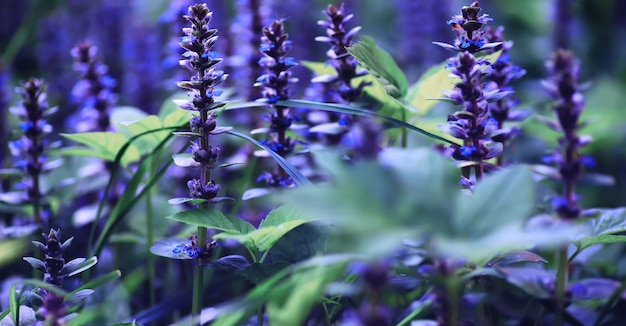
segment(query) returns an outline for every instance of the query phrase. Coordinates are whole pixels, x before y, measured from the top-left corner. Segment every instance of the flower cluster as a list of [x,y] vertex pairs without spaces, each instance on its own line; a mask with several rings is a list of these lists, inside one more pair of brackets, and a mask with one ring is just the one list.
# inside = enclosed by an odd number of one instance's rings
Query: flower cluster
[[338,8],[330,4],[324,12],[328,19],[327,21],[321,20],[317,24],[325,28],[327,36],[316,37],[317,41],[329,43],[331,47],[327,53],[328,59],[327,64],[335,69],[337,75],[325,75],[314,78],[312,82],[321,82],[334,85],[335,91],[343,101],[336,102],[355,102],[360,96],[364,87],[371,84],[363,81],[356,87],[352,86],[352,80],[368,73],[364,70],[359,70],[357,60],[347,52],[346,48],[353,46],[353,39],[356,34],[361,28],[360,25],[349,30],[347,28],[347,24],[354,16],[353,14],[345,15],[343,4]]
[[[264,28],[259,50],[263,55],[258,64],[264,68],[264,72],[257,80],[254,86],[263,88],[263,95],[274,110],[266,118],[271,122],[268,130],[272,139],[262,141],[263,144],[283,157],[292,154],[298,141],[286,135],[295,118],[288,107],[276,105],[278,101],[289,99],[290,87],[299,80],[292,76],[291,68],[297,65],[296,59],[287,55],[291,47],[291,43],[288,39],[288,35],[284,30],[284,22],[275,20],[270,26]],[[294,183],[290,177],[286,176],[282,170],[263,173],[256,181],[262,181],[271,186],[288,186]]]
[[26,175],[28,176],[22,183],[26,191],[27,199],[33,206],[33,214],[35,223],[39,224],[46,221],[43,220],[47,214],[42,211],[42,199],[43,197],[40,182],[40,176],[45,170],[46,159],[45,155],[46,143],[44,137],[53,130],[45,118],[56,108],[49,109],[45,90],[44,81],[37,79],[31,79],[20,87],[16,88],[16,92],[21,96],[22,101],[19,106],[10,109],[13,114],[20,118],[19,126],[23,133],[21,138],[9,144],[12,154],[20,159],[15,163],[16,167],[24,169]]
[[563,194],[552,199],[552,204],[556,212],[564,219],[574,219],[579,217],[581,210],[577,203],[578,197],[575,192],[575,184],[581,175],[583,167],[592,165],[593,161],[591,157],[579,154],[580,149],[591,141],[591,137],[578,135],[577,131],[580,126],[579,120],[582,112],[585,100],[578,85],[579,66],[571,52],[560,50],[554,53],[553,57],[546,65],[550,72],[551,78],[543,83],[547,92],[556,102],[554,108],[559,123],[551,126],[564,135],[559,139],[559,149],[555,152],[544,157],[544,162],[553,163],[557,166],[563,185]]
[[81,78],[75,85],[72,92],[75,101],[81,104],[80,119],[81,123],[86,120],[87,125],[81,125],[77,128],[79,132],[92,131],[109,131],[110,125],[110,111],[116,102],[117,98],[112,89],[116,86],[116,81],[108,75],[108,67],[97,60],[98,48],[87,40],[79,43],[71,50],[71,54],[74,59],[74,70],[80,74]]
[[446,126],[441,128],[454,137],[463,140],[463,146],[452,146],[452,157],[458,160],[472,161],[477,162],[476,175],[479,179],[483,172],[483,161],[501,155],[502,144],[493,142],[490,138],[491,134],[497,127],[497,122],[489,116],[488,101],[494,97],[498,96],[498,89],[488,93],[483,89],[483,80],[485,75],[484,68],[489,64],[482,58],[475,58],[471,53],[465,52],[449,61],[449,72],[460,79],[453,90],[445,92],[446,97],[454,104],[462,106],[462,110],[456,112],[448,117]]
[[[62,285],[65,278],[66,278],[76,271],[80,262],[84,261],[84,259],[78,259],[66,264],[63,254],[68,249],[72,242],[73,237],[61,243],[61,235],[60,230],[54,230],[52,228],[48,234],[43,234],[45,242],[33,241],[33,244],[43,253],[44,257],[43,261],[32,257],[24,257],[25,260],[38,270],[44,273],[44,282],[58,287]],[[42,297],[43,304],[37,312],[40,316],[46,320],[46,325],[59,325],[61,318],[65,316],[67,310],[64,303],[64,298],[58,295],[53,292],[49,292],[43,289],[39,289],[37,295]]]
[[[489,73],[490,63],[483,58],[476,58],[473,53],[486,48],[482,46],[478,47],[473,42],[474,46],[463,47],[459,46],[457,50],[462,51],[456,57],[449,60],[447,68],[452,75],[460,79],[453,90],[443,92],[451,103],[461,106],[462,110],[448,116],[447,123],[442,129],[454,137],[463,141],[462,146],[452,146],[447,149],[454,159],[474,162],[475,177],[479,180],[489,165],[483,161],[500,156],[502,151],[502,143],[493,140],[500,136],[496,132],[498,128],[498,122],[489,115],[489,103],[502,98],[507,94],[498,88],[492,89],[485,89],[485,80]],[[483,42],[484,33],[481,29],[488,19],[488,15],[477,16],[481,9],[475,1],[470,7],[463,7],[461,16],[456,16],[450,24],[457,30],[457,43],[465,39],[476,40]],[[470,185],[468,168],[464,168],[464,181]],[[495,46],[501,43],[490,43]]]
[[[503,94],[513,91],[510,84],[525,75],[526,71],[512,63],[509,56],[509,51],[513,45],[513,41],[505,41],[503,36],[504,28],[501,26],[496,29],[486,29],[485,38],[491,43],[500,43],[501,45],[494,47],[492,51],[501,51],[500,55],[491,65],[491,70],[487,77],[488,81],[485,86],[485,90],[489,91],[498,90]],[[528,117],[531,112],[527,110],[513,110],[517,102],[508,95],[488,105],[491,117],[497,122],[497,127],[492,136],[493,140],[504,145],[521,131],[517,128],[507,128],[504,126],[505,122],[521,121]],[[498,156],[498,165],[502,165],[502,156]]]
[[479,15],[481,10],[478,1],[474,1],[470,6],[463,6],[461,10],[461,15],[456,15],[446,22],[453,30],[457,32],[457,37],[453,45],[439,42],[433,42],[435,44],[454,51],[475,53],[481,51],[492,48],[499,45],[499,43],[488,43],[484,36],[484,32],[482,28],[486,23],[492,20],[487,14]]
[[179,87],[188,90],[193,99],[189,101],[176,101],[182,109],[199,112],[190,121],[190,129],[200,140],[192,145],[192,157],[198,164],[201,170],[201,178],[189,180],[187,184],[192,198],[199,199],[209,202],[217,202],[223,198],[216,197],[221,187],[214,180],[210,180],[210,170],[216,167],[216,163],[220,153],[220,149],[209,144],[209,135],[218,133],[222,130],[216,127],[216,115],[212,111],[224,105],[215,101],[215,97],[220,95],[220,91],[216,91],[215,87],[222,83],[228,76],[222,71],[214,67],[223,60],[212,49],[217,39],[217,29],[209,29],[209,23],[212,17],[212,13],[205,4],[200,4],[189,7],[188,14],[184,16],[192,26],[183,28],[184,35],[181,40],[180,46],[185,49],[180,65],[193,73],[192,77],[187,81],[178,82]]

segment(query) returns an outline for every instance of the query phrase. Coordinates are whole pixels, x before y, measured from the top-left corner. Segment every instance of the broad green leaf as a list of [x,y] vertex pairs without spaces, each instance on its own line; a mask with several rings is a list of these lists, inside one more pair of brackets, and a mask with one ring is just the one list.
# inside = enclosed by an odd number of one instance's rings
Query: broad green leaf
[[[317,164],[329,172],[332,179],[332,184],[299,188],[282,194],[277,200],[283,200],[299,209],[307,219],[319,219],[335,226],[330,239],[334,249],[369,254],[375,256],[395,250],[405,238],[419,235],[421,229],[429,224],[434,225],[433,229],[446,226],[446,215],[450,215],[449,196],[458,190],[458,172],[451,163],[430,150],[390,150],[382,153],[381,161],[384,167],[369,161],[347,166],[337,157],[327,154],[319,153],[315,155]],[[430,189],[425,189],[423,185],[429,185]]]
[[626,242],[626,236],[621,235],[602,234],[604,235],[592,236],[588,236],[581,239],[575,242],[579,252],[593,245],[599,244],[622,243]]
[[65,156],[70,156],[87,157],[98,158],[104,160],[109,160],[111,156],[107,153],[105,153],[89,148],[85,147],[71,146],[66,147],[56,150],[50,151],[56,155]]
[[362,37],[360,41],[353,46],[346,49],[352,55],[375,77],[379,80],[388,94],[397,99],[404,97],[407,93],[408,83],[405,75],[391,56],[385,51],[376,45],[372,39],[367,37]]
[[272,227],[281,227],[284,223],[303,220],[303,214],[297,209],[293,207],[285,206],[281,206],[269,212],[267,216],[262,220],[259,226],[259,229],[267,228]]
[[[117,154],[128,140],[128,138],[122,134],[110,132],[88,132],[90,133],[61,134],[63,137],[87,146],[96,152],[99,153],[100,157],[114,162]],[[140,152],[135,146],[131,145],[122,158],[120,163],[125,167],[134,162],[138,161],[140,158]]]
[[209,228],[233,234],[246,234],[254,230],[254,226],[248,222],[234,216],[227,216],[217,209],[213,208],[203,209],[205,208],[198,208],[177,213],[166,218],[191,225]]
[[595,236],[619,233],[626,231],[626,210],[625,206],[620,208],[606,209],[595,209],[590,212],[598,215],[597,217],[591,218],[583,224],[589,228],[590,236]]
[[261,223],[258,229],[246,234],[216,234],[213,239],[234,239],[247,246],[252,245],[260,252],[264,252],[272,248],[272,246],[288,233],[299,226],[308,222],[296,209],[283,206],[271,211],[265,219]]
[[[111,113],[111,125],[115,126],[117,131],[121,131],[119,128],[124,126],[133,121],[137,121],[142,119],[148,116],[146,113],[138,108],[130,106],[122,106],[118,107],[114,107]],[[128,133],[127,136],[131,136]]]
[[[411,86],[404,100],[410,104],[409,110],[411,110],[415,113],[409,118],[409,121],[416,122],[433,108],[439,102],[432,98],[439,98],[443,96],[443,91],[448,90],[452,90],[459,79],[450,75],[449,71],[445,69],[448,61],[435,65],[422,74],[419,80]],[[499,56],[501,52],[497,52],[486,56],[485,57],[487,61],[492,62],[496,60]]]
[[[397,102],[390,101],[391,97],[387,94],[384,87],[379,80],[370,74],[369,74],[352,79],[352,85],[350,86],[357,87],[362,82],[371,83],[371,85],[364,88],[363,90],[366,94],[384,105],[391,105]],[[318,76],[325,75],[334,75],[337,73],[335,69],[325,63],[320,62],[303,61],[299,62]],[[402,107],[395,107],[396,109],[400,109]]]
[[456,236],[465,237],[474,237],[478,238],[489,234],[503,227],[510,225],[521,225],[534,209],[534,184],[530,173],[525,166],[517,166],[488,175],[479,181],[471,195],[461,195],[457,197],[456,206],[456,214],[453,224]]

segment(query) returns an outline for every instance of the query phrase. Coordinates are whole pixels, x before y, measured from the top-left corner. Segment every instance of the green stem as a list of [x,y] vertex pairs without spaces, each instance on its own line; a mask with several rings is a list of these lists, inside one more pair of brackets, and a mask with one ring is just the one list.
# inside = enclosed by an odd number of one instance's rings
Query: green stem
[[[151,306],[154,306],[156,302],[156,276],[154,256],[150,252],[150,248],[154,241],[153,218],[153,213],[151,195],[151,190],[146,195],[146,229],[147,245],[146,247],[148,260],[147,265],[148,263],[149,290],[150,302]],[[151,164],[152,166],[150,175],[154,175],[157,169],[155,164]],[[154,161],[150,162],[154,163]]]
[[458,326],[459,308],[458,302],[459,300],[459,284],[460,280],[455,274],[447,278],[445,286],[446,286],[446,308],[444,312],[444,324],[447,326]]
[[558,258],[556,293],[556,326],[563,326],[563,315],[565,308],[565,290],[567,286],[569,261],[568,256],[568,248],[566,244],[557,254]]

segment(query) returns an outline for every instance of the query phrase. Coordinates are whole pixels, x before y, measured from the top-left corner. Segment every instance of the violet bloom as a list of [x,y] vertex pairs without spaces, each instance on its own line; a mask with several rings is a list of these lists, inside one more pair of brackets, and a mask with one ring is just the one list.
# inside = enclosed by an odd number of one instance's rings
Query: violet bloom
[[[273,110],[267,118],[270,122],[269,131],[271,138],[261,142],[273,151],[284,157],[293,153],[297,142],[286,134],[292,125],[294,118],[289,108],[275,104],[280,101],[289,99],[291,88],[298,80],[292,76],[291,68],[297,66],[296,60],[287,54],[291,48],[291,43],[288,39],[288,35],[284,30],[284,25],[282,21],[274,21],[271,25],[263,29],[263,35],[259,49],[263,56],[259,61],[259,65],[264,68],[264,73],[258,77],[254,86],[261,87],[263,95]],[[267,172],[258,177],[257,182],[263,181],[270,186],[280,187],[292,185],[293,181],[285,172],[280,169],[271,172]]]
[[563,134],[559,141],[559,148],[553,153],[547,156],[545,161],[553,163],[557,166],[563,185],[562,195],[552,199],[552,206],[562,219],[574,219],[580,216],[581,209],[578,205],[578,197],[575,192],[575,184],[580,177],[584,166],[592,165],[593,161],[589,156],[581,155],[580,150],[590,142],[590,137],[577,135],[580,124],[580,120],[585,100],[578,83],[579,65],[571,52],[558,49],[546,64],[551,76],[548,80],[544,81],[544,87],[551,98],[555,101],[553,109],[556,114],[558,124],[554,124],[553,129]]
[[9,146],[14,156],[20,158],[15,164],[15,166],[24,170],[26,176],[22,182],[23,186],[25,187],[27,199],[33,206],[33,218],[36,224],[40,224],[44,222],[44,218],[47,214],[43,210],[44,202],[40,182],[40,176],[44,173],[46,160],[45,152],[46,146],[45,135],[49,134],[52,130],[52,126],[47,122],[46,117],[57,108],[49,108],[47,101],[47,96],[45,90],[44,81],[37,79],[31,79],[15,90],[20,96],[22,100],[19,105],[10,109],[13,114],[20,118],[19,126],[23,133],[21,138],[10,143]]
[[[486,76],[488,81],[485,85],[485,90],[490,91],[497,90],[504,94],[512,91],[510,84],[524,76],[526,71],[511,62],[509,52],[513,45],[513,41],[506,41],[503,36],[504,28],[501,26],[496,29],[488,29],[485,34],[486,39],[491,43],[500,43],[501,45],[494,47],[492,51],[501,51],[500,55],[491,65],[491,72]],[[515,127],[511,128],[505,127],[505,122],[523,121],[532,113],[527,110],[514,110],[517,103],[510,94],[489,104],[489,111],[492,118],[496,121],[497,125],[496,130],[492,133],[491,138],[493,141],[501,143],[505,146],[511,139],[520,133],[520,129]],[[498,156],[498,165],[502,165],[503,161],[502,156]]]
[[[446,150],[454,159],[475,162],[473,166],[475,178],[479,180],[491,165],[483,161],[502,155],[502,144],[494,141],[490,138],[498,126],[498,122],[489,115],[489,102],[502,98],[504,94],[500,89],[485,89],[485,80],[489,72],[489,63],[483,58],[476,58],[473,53],[495,47],[502,43],[486,43],[482,28],[487,21],[491,20],[486,14],[478,16],[481,9],[476,1],[470,6],[461,8],[462,15],[455,17],[447,23],[457,32],[457,38],[454,46],[442,43],[435,44],[460,52],[456,57],[449,60],[447,70],[460,80],[454,85],[454,90],[444,92],[445,96],[454,104],[463,108],[448,117],[448,122],[442,129],[454,137],[463,141],[462,146],[449,146]],[[469,168],[464,168],[463,173],[463,184],[471,185]]]
[[100,62],[97,57],[98,53],[98,48],[87,40],[79,43],[71,50],[71,54],[74,59],[74,70],[78,72],[81,78],[74,87],[72,94],[76,102],[80,104],[81,108],[79,115],[86,119],[84,126],[79,126],[78,132],[95,131],[109,131],[110,127],[110,112],[117,100],[117,96],[112,92],[117,83],[108,73],[108,67]]
[[192,99],[188,101],[176,101],[180,108],[197,112],[190,121],[191,131],[196,134],[198,139],[192,146],[192,156],[200,168],[200,179],[190,179],[187,184],[191,197],[209,202],[219,202],[225,198],[216,197],[221,188],[211,177],[211,170],[217,167],[216,163],[220,153],[219,147],[210,145],[210,135],[219,133],[221,129],[217,128],[216,115],[213,111],[222,107],[225,103],[216,102],[215,97],[222,93],[214,88],[224,82],[228,76],[221,70],[215,68],[222,60],[213,48],[218,38],[216,29],[211,29],[209,25],[213,14],[205,4],[198,4],[189,7],[188,12],[184,17],[190,23],[190,27],[182,28],[185,35],[181,39],[180,46],[185,49],[179,64],[193,74],[189,80],[179,82],[178,86],[188,91]]

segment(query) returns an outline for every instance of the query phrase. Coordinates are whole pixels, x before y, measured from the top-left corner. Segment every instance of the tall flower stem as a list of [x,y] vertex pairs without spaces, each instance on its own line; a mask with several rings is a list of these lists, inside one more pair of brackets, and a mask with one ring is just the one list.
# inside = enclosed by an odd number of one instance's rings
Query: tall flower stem
[[[575,192],[575,185],[582,173],[584,166],[592,164],[592,158],[580,154],[580,149],[590,142],[590,137],[578,136],[579,121],[584,105],[584,97],[581,93],[578,81],[579,66],[571,52],[558,49],[546,65],[552,76],[543,83],[548,93],[555,101],[554,109],[558,122],[552,124],[554,129],[562,133],[558,150],[544,157],[544,161],[555,163],[560,175],[560,180],[562,184],[562,195],[552,199],[552,205],[556,214],[564,221],[571,221],[580,217],[581,209],[578,204],[578,197]],[[565,309],[565,292],[567,288],[569,260],[567,246],[563,246],[558,254],[557,284],[555,297],[556,301],[556,325],[563,325],[563,316]]]
[[[221,93],[213,89],[225,80],[227,76],[223,71],[214,69],[216,65],[222,61],[212,49],[217,39],[217,29],[209,29],[209,23],[212,17],[212,13],[205,4],[199,4],[188,7],[188,15],[184,16],[191,26],[182,29],[186,36],[182,38],[180,44],[185,50],[179,64],[193,73],[190,80],[178,82],[179,87],[186,89],[193,99],[189,101],[176,101],[177,105],[183,109],[197,112],[190,121],[190,127],[193,134],[197,137],[197,141],[192,143],[192,156],[200,170],[200,179],[192,179],[187,182],[191,197],[201,201],[200,208],[208,209],[210,203],[216,203],[225,199],[216,197],[221,187],[211,179],[211,169],[217,168],[216,164],[220,151],[218,147],[211,146],[210,135],[219,133],[216,129],[216,115],[212,111],[224,105],[215,101],[215,97]],[[207,245],[207,228],[199,226],[191,247],[186,249],[187,254],[196,259],[197,264],[194,270],[193,285],[192,312],[193,324],[200,324],[200,315],[202,307],[202,295],[204,291],[204,273],[203,262],[211,257],[213,245]]]
[[556,313],[556,321],[555,325],[559,326],[563,324],[563,313],[565,309],[564,298],[565,300],[565,292],[567,287],[568,275],[569,260],[568,253],[568,246],[563,246],[557,254],[558,268],[557,266],[556,293],[557,306]]

